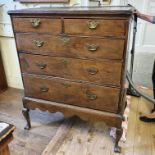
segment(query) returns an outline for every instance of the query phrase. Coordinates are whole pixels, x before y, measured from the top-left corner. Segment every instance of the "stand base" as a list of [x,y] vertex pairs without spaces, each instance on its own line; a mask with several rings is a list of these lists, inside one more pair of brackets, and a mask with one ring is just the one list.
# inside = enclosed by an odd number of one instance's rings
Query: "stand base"
[[127,95],[133,96],[136,97],[140,97],[141,96],[136,90],[131,87],[130,86],[127,90]]
[[[22,111],[27,123],[25,129],[30,129],[31,127],[30,119],[29,110],[32,110],[39,109],[43,111],[56,112],[61,112],[65,115],[64,116],[70,117],[75,116],[79,116],[82,120],[87,121],[93,122],[100,121],[104,121],[108,126],[112,127],[116,127],[116,137],[114,149],[115,152],[120,153],[121,151],[121,149],[119,145],[120,138],[122,137],[123,131],[122,127],[121,127],[123,119],[122,117],[122,113],[117,114],[104,111],[95,110],[83,107],[80,107],[72,105],[66,105],[62,103],[57,103],[40,99],[31,98],[27,97],[24,97],[23,100],[24,107]],[[125,104],[125,100],[120,102],[123,104]],[[126,105],[122,105],[123,108]]]

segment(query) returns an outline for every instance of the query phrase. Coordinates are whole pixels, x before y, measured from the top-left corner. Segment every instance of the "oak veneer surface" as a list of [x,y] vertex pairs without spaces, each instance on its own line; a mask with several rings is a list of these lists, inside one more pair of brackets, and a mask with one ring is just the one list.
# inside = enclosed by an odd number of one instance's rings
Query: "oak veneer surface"
[[111,61],[105,60],[86,60],[70,58],[56,57],[42,56],[38,55],[24,54],[20,54],[19,56],[20,58],[22,71],[23,73],[27,73],[41,75],[45,75],[59,77],[76,80],[81,81],[86,81],[91,82],[102,85],[104,84],[108,85],[112,85],[120,87],[120,83],[121,81],[120,79],[121,75],[122,63],[120,62],[115,62],[111,63]]
[[[103,15],[101,16],[109,14],[110,15],[120,15],[124,16],[125,15],[129,16],[131,15],[134,8],[127,6],[108,6],[96,7],[92,6],[94,7],[57,7],[53,8],[49,7],[35,8],[16,10],[10,10],[8,13],[8,14],[13,15],[19,15],[20,13],[20,17],[22,15],[56,15],[74,15],[78,16],[87,15],[94,15],[92,16]],[[87,18],[89,18],[88,16]]]
[[26,130],[31,127],[28,110],[38,108],[42,110],[48,110],[51,112],[60,111],[69,116],[77,115],[84,119],[95,120],[95,117],[104,121],[109,125],[117,127],[116,135],[115,152],[120,152],[120,148],[118,147],[118,143],[122,134],[122,130],[121,123],[123,119],[123,113],[126,102],[124,99],[125,97],[125,80],[127,61],[127,56],[128,38],[129,30],[133,8],[126,6],[100,7],[50,8],[43,8],[20,10],[10,11],[8,12],[11,16],[16,42],[25,90],[25,96],[23,99],[23,113],[27,121]]
[[45,18],[41,19],[41,23],[42,22],[39,28],[38,29],[34,29],[30,24],[31,21],[32,23],[33,19],[34,18],[13,18],[14,27],[14,31],[17,32],[31,32],[46,33],[46,32],[49,33],[60,33],[61,29],[61,20],[59,19],[48,19],[50,18],[43,19]]
[[[120,20],[98,19],[92,19],[95,20],[97,22],[97,26],[96,29],[92,30],[93,29],[88,29],[86,25],[88,25],[91,21],[91,19],[65,19],[64,22],[65,31],[67,34],[86,35],[104,36],[119,36],[117,37],[124,36],[125,34],[125,27],[126,21],[124,20]],[[114,27],[115,24],[115,29]],[[70,26],[71,25],[73,26]]]
[[[16,35],[17,47],[19,52],[22,51],[26,53],[38,54],[43,55],[47,55],[65,57],[83,58],[98,59],[116,59],[120,60],[123,59],[123,55],[125,43],[126,42],[122,39],[117,39],[99,38],[93,37],[95,38],[89,37],[84,37],[78,36],[74,37],[63,35],[56,36],[54,35],[40,34],[34,33],[36,34],[24,33],[17,33]],[[41,47],[39,49],[36,45],[36,41],[41,41],[42,43]],[[94,44],[94,51],[92,50]]]
[[[76,105],[82,107],[86,107],[94,109],[103,110],[113,111],[116,112],[118,105],[120,89],[107,87],[100,86],[96,86],[91,84],[84,84],[76,82],[72,82],[60,79],[54,78],[47,79],[43,78],[35,77],[24,75],[23,77],[25,86],[25,90],[26,96],[37,98],[54,101],[55,102],[67,104],[71,104]],[[92,94],[92,98],[90,97]]]

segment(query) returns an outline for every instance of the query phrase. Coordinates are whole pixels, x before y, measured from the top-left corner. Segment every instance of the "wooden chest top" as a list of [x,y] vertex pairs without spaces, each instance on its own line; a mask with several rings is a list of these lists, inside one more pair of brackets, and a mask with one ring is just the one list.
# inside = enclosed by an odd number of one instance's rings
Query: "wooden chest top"
[[8,14],[13,15],[18,15],[16,14],[25,15],[47,15],[45,14],[54,15],[73,15],[81,15],[79,16],[88,15],[96,15],[94,16],[101,15],[109,15],[114,14],[118,15],[118,14],[122,16],[129,16],[131,15],[133,11],[133,7],[127,6],[102,6],[100,7],[63,7],[57,8],[59,7],[53,8],[55,7],[48,8],[50,7],[46,8],[47,7],[28,9],[16,10],[12,10],[8,12]]

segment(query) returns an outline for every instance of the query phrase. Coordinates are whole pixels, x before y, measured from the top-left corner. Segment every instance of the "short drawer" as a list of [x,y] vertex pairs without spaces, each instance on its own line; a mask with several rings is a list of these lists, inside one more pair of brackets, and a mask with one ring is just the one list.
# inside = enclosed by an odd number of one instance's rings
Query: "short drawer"
[[35,54],[49,55],[54,56],[75,57],[82,58],[86,58],[113,59],[121,59],[123,58],[124,46],[124,40],[122,39],[110,39],[104,38],[84,37],[77,37],[59,36],[55,36],[43,34],[21,34],[17,33],[16,35],[17,47],[18,51],[24,51]]
[[60,33],[62,28],[61,21],[60,19],[56,19],[40,18],[13,18],[12,21],[13,19],[13,23],[14,31],[17,32],[33,32],[46,33],[50,33],[59,34]]
[[121,77],[122,63],[120,62],[111,61],[107,60],[86,60],[70,58],[57,57],[43,56],[27,54],[21,54],[19,55],[21,64],[22,72],[25,73],[54,76],[59,77],[76,80],[93,82],[99,84],[113,85],[120,86]]
[[103,111],[117,112],[119,99],[120,89],[107,87],[100,86],[83,83],[78,83],[56,78],[47,78],[31,76],[24,74],[23,77],[25,90],[25,94],[27,97],[31,97],[35,98],[48,100],[50,101],[73,105],[95,109]]
[[126,22],[126,20],[122,20],[104,19],[66,19],[64,20],[65,32],[66,34],[87,35],[104,36],[115,36],[119,37],[121,36],[125,36]]

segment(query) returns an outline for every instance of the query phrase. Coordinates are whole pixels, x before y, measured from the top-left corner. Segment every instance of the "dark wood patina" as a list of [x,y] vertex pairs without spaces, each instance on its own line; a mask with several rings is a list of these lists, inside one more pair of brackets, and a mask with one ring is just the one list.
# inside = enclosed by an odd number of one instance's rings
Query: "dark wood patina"
[[126,102],[125,97],[126,96],[125,81],[127,61],[127,47],[130,22],[133,8],[121,6],[119,7],[96,7],[52,8],[44,8],[21,10],[9,11],[12,21],[21,68],[25,91],[25,96],[23,99],[23,113],[27,121],[26,129],[30,129],[31,126],[29,114],[29,110],[38,108],[42,110],[47,110],[51,112],[55,112],[59,111],[68,116],[78,115],[81,119],[92,121],[104,121],[110,126],[117,127],[117,132],[114,152],[120,152],[120,148],[118,144],[123,131],[121,126],[123,118],[123,114]]
[[[15,129],[15,126],[14,126],[10,124],[8,124],[8,127],[7,127],[3,130],[0,132],[0,155],[10,155],[9,147],[9,143],[13,140],[13,133]],[[0,123],[4,123],[2,122],[0,122]]]

